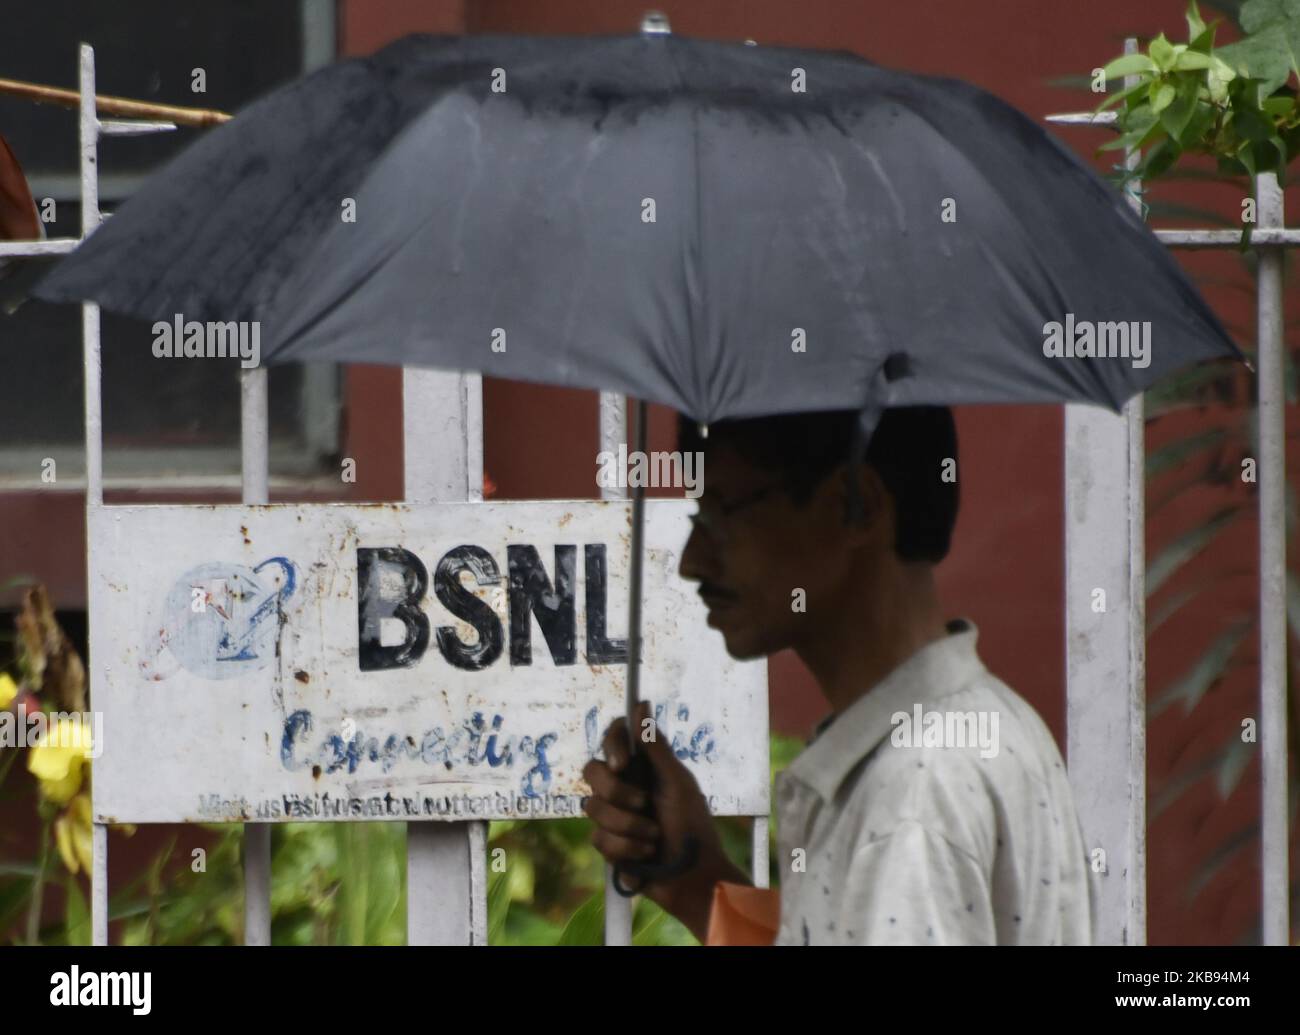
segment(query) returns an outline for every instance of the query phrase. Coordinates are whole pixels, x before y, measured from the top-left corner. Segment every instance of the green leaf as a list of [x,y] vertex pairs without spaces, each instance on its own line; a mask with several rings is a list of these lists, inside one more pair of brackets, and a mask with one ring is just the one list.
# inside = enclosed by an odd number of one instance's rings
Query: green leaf
[[[1187,124],[1183,129],[1180,138],[1185,148],[1197,147],[1201,142],[1206,142],[1213,129],[1217,114],[1216,109],[1209,103],[1198,98],[1192,109],[1192,113]],[[1218,177],[1207,173],[1207,177],[1218,181]]]
[[488,930],[488,945],[500,944],[500,936],[511,907],[510,888],[506,872],[493,872],[489,878],[487,898]]
[[1221,799],[1227,800],[1235,790],[1247,766],[1256,753],[1257,743],[1248,743],[1243,741],[1238,730],[1230,739],[1216,774],[1216,786]]
[[367,824],[340,822],[332,824],[338,844],[339,869],[343,876],[337,894],[340,923],[337,933],[336,944],[356,946],[365,945],[367,906],[369,882],[363,875],[369,871],[369,843],[363,832]]
[[1146,459],[1146,473],[1149,478],[1156,477],[1171,470],[1182,466],[1192,457],[1199,453],[1218,449],[1229,435],[1225,428],[1212,428],[1198,434],[1177,438],[1159,448],[1148,452]]
[[1157,114],[1161,113],[1172,104],[1177,95],[1177,89],[1174,84],[1168,82],[1152,81],[1149,95],[1152,111]]
[[1214,65],[1206,72],[1206,86],[1211,100],[1216,104],[1225,104],[1228,99],[1232,84],[1237,78],[1234,68],[1216,56]]
[[1240,9],[1247,0],[1206,0],[1207,7],[1220,12],[1228,16],[1234,24],[1240,27]]
[[1284,27],[1271,27],[1257,35],[1249,36],[1237,42],[1218,48],[1216,54],[1240,76],[1257,81],[1264,96],[1271,95],[1286,83],[1295,69],[1295,52]]
[[1236,507],[1230,507],[1219,511],[1207,521],[1184,533],[1160,551],[1147,567],[1147,590],[1149,595],[1154,594],[1181,566],[1201,552],[1240,512]]
[[[1254,152],[1249,141],[1245,141],[1236,151],[1236,158],[1247,170],[1252,177],[1256,175],[1257,169]],[[1247,230],[1253,224],[1246,224]]]
[[1108,81],[1113,78],[1142,73],[1153,73],[1158,70],[1155,62],[1148,56],[1141,54],[1133,54],[1119,57],[1113,60],[1103,67],[1103,73]]
[[1154,822],[1189,789],[1197,784],[1212,772],[1217,771],[1229,751],[1226,744],[1214,751],[1197,759],[1194,763],[1179,768],[1175,775],[1168,776],[1158,786],[1153,785],[1148,804],[1148,822]]
[[1293,0],[1246,0],[1240,11],[1240,24],[1243,31],[1248,34],[1255,34],[1275,24],[1287,22],[1300,17],[1300,9]]
[[1177,701],[1182,701],[1184,715],[1192,712],[1205,694],[1225,673],[1234,653],[1254,624],[1253,619],[1239,619],[1217,637],[1189,670],[1148,706],[1148,719],[1156,717]]
[[531,903],[535,895],[535,868],[532,858],[525,852],[516,852],[510,853],[506,874],[510,900]]
[[1200,578],[1193,586],[1176,594],[1170,594],[1158,608],[1153,608],[1148,603],[1146,630],[1147,640],[1149,644],[1158,630],[1187,604],[1200,598],[1202,593],[1223,583],[1226,579],[1221,573],[1212,577]]
[[1189,50],[1200,53],[1213,54],[1214,46],[1218,23],[1216,22],[1189,42]]
[[65,884],[65,918],[64,923],[65,945],[87,946],[91,944],[91,934],[90,911],[74,875],[68,874]]
[[1162,32],[1149,44],[1148,51],[1151,59],[1160,71],[1171,71],[1177,55],[1176,51]]
[[1177,55],[1173,65],[1173,71],[1205,70],[1214,67],[1213,59],[1207,54],[1197,50],[1189,49]]
[[0,931],[11,930],[20,917],[26,912],[35,881],[33,877],[21,877],[0,882]]
[[658,937],[668,915],[660,909],[658,913],[645,922],[633,933],[632,944],[636,946],[652,946],[658,944]]
[[1269,140],[1275,133],[1274,127],[1271,121],[1259,110],[1248,107],[1235,107],[1233,124],[1237,132],[1248,141],[1256,142]]
[[1149,104],[1144,103],[1140,107],[1120,116],[1121,124],[1124,130],[1120,136],[1100,146],[1099,151],[1122,149],[1126,150],[1139,148],[1154,128],[1159,126],[1159,121]]
[[1198,868],[1188,880],[1185,889],[1185,897],[1188,902],[1192,901],[1229,866],[1233,864],[1235,859],[1243,848],[1257,844],[1260,832],[1259,823],[1252,823],[1243,828],[1221,842],[1216,849]]
[[1142,165],[1142,178],[1147,179],[1156,178],[1164,173],[1177,159],[1182,151],[1177,142],[1171,139],[1164,139],[1150,151]]
[[1094,109],[1095,112],[1100,112],[1105,110],[1115,104],[1128,98],[1140,90],[1144,90],[1148,88],[1148,82],[1145,79],[1110,96]]
[[1201,53],[1212,54],[1217,30],[1217,21],[1189,42],[1189,50]]
[[633,946],[694,946],[700,944],[697,938],[679,921],[647,898],[638,897],[634,912],[634,927],[632,941]]
[[[402,893],[405,868],[405,839],[399,836],[402,832],[395,824],[381,823],[355,824],[363,829],[368,842],[370,866],[367,872],[359,877],[369,885],[364,934],[364,945],[401,945],[405,943],[405,912]],[[344,875],[345,882],[351,875]]]
[[1194,40],[1206,31],[1206,26],[1199,13],[1195,0],[1189,0],[1185,17],[1188,28],[1188,40]]
[[533,910],[515,905],[509,912],[508,922],[501,935],[501,945],[556,945],[562,932],[560,926],[551,922],[536,914]]
[[601,890],[592,895],[578,907],[562,931],[557,945],[602,945],[604,940],[604,892]]

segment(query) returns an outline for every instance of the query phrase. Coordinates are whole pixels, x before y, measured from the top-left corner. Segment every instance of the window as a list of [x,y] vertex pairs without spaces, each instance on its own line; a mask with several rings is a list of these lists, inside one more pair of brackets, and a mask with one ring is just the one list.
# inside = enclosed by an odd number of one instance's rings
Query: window
[[[85,4],[76,0],[44,0],[7,10],[0,45],[0,65],[10,77],[66,87],[76,86],[78,42],[95,46],[98,93],[234,111],[273,88],[333,59],[335,46],[334,0],[243,0],[218,4],[176,4],[171,0],[137,0],[130,4]],[[149,323],[105,314],[102,318],[105,479],[111,484],[137,484],[157,479],[237,485],[239,471],[239,362],[219,359],[170,362],[152,356]],[[79,306],[51,306],[30,299],[11,317],[0,316],[0,479],[11,485],[39,483],[42,457],[55,457],[61,487],[84,471],[82,404],[83,379]],[[269,370],[271,477],[304,479],[336,466],[340,377],[336,365],[294,365]],[[23,165],[36,202],[53,199],[55,219],[44,227],[49,237],[77,237],[80,226],[77,111],[0,96],[0,128]],[[144,177],[206,131],[182,128],[170,134],[100,140],[100,208],[108,213],[138,188]],[[207,92],[192,93],[192,73],[204,69]]]

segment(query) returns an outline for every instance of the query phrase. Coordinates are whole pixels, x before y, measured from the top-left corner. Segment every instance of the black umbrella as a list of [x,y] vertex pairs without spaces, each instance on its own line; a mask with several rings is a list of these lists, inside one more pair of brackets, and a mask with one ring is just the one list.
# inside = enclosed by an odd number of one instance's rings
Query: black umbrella
[[[1157,378],[1193,361],[1241,354],[1185,275],[1120,195],[1033,121],[988,93],[956,80],[890,71],[850,54],[674,38],[650,19],[641,35],[624,37],[408,36],[370,57],[342,61],[269,94],[205,136],[154,177],[35,289],[47,301],[94,300],[106,309],[151,320],[258,321],[263,361],[357,361],[476,370],[493,376],[627,393],[668,405],[702,422],[797,411],[861,408],[856,457],[884,405],[1083,401],[1118,408]],[[628,728],[638,679],[641,492],[635,492]]]

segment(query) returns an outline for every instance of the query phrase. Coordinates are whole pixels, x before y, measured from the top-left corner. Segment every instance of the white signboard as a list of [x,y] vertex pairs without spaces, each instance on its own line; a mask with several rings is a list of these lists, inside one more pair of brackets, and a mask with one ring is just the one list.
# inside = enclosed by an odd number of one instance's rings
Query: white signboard
[[[624,711],[631,505],[624,502],[553,501],[419,505],[114,506],[91,510],[91,706],[102,715],[102,752],[94,766],[93,803],[97,822],[441,820],[574,817],[588,788],[580,774],[609,723]],[[641,695],[653,702],[661,733],[696,776],[715,813],[752,815],[768,813],[766,663],[731,660],[694,590],[676,571],[689,530],[690,501],[647,500]]]

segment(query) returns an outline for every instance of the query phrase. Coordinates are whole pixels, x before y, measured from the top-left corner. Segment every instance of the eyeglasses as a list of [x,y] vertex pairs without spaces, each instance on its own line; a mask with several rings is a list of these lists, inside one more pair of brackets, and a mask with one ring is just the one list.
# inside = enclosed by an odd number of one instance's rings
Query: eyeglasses
[[718,542],[725,539],[724,530],[727,518],[783,490],[782,483],[774,483],[758,489],[738,500],[725,503],[721,502],[714,502],[711,508],[702,503],[698,505],[698,510],[689,517],[694,528],[701,528]]

